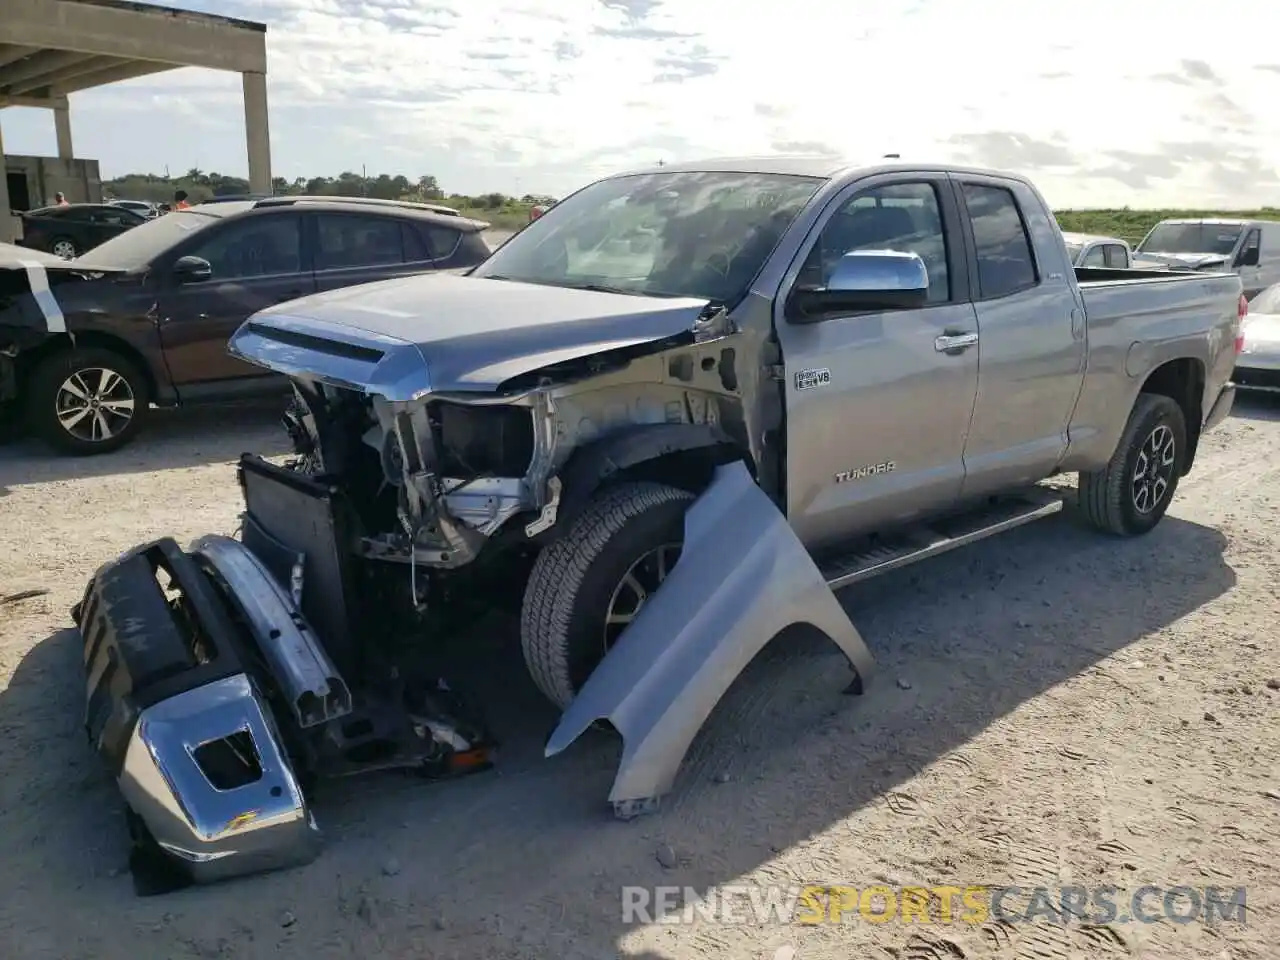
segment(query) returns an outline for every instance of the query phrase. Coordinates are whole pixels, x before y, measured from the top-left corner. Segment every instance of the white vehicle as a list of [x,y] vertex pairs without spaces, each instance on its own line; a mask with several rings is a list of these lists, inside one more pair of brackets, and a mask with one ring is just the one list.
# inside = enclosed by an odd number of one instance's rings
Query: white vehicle
[[1167,262],[1171,267],[1209,272],[1231,271],[1240,275],[1246,297],[1253,297],[1268,287],[1280,282],[1280,221],[1215,218],[1211,219],[1169,219],[1156,224],[1135,250],[1138,257]]
[[143,201],[114,199],[107,202],[111,205],[121,207],[132,211],[146,218],[153,218],[158,215],[158,211],[154,204]]
[[1073,266],[1080,267],[1129,268],[1133,265],[1132,251],[1127,242],[1118,238],[1070,232],[1062,232]]
[[1241,329],[1242,341],[1232,379],[1242,389],[1280,394],[1280,283],[1265,289],[1250,301],[1248,314]]

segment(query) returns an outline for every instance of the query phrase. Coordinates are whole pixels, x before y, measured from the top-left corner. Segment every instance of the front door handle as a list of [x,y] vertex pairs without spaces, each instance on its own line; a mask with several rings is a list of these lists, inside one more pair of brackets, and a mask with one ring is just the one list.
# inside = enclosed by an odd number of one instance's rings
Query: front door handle
[[304,292],[300,290],[293,290],[276,297],[274,302],[279,303],[285,302],[302,297]]
[[977,344],[980,336],[975,332],[968,333],[945,334],[938,336],[934,342],[936,352],[943,353],[957,353]]

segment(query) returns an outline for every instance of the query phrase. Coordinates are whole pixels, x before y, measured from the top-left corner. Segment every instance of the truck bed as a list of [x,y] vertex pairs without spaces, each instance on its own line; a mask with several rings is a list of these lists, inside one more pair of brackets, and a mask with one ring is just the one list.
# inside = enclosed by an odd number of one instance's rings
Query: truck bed
[[1179,272],[1097,268],[1076,268],[1076,275],[1083,297],[1089,329],[1097,335],[1118,323],[1123,325],[1125,335],[1141,341],[1150,324],[1158,324],[1160,340],[1181,334],[1209,331],[1223,322],[1234,322],[1241,290],[1240,277],[1230,273]]

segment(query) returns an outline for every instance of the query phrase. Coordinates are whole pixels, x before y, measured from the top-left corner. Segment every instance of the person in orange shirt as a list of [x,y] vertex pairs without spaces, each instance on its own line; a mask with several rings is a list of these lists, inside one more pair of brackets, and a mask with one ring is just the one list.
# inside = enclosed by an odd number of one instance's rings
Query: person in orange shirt
[[55,192],[55,206],[69,206],[69,204],[62,192]]
[[184,190],[178,189],[174,195],[174,202],[172,206],[172,210],[184,210],[189,209],[191,205],[187,201],[188,194]]

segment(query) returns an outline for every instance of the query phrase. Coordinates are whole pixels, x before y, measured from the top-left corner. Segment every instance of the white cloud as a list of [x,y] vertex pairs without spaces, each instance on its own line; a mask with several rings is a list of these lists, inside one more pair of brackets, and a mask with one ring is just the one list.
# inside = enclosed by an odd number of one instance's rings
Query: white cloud
[[[437,175],[448,189],[563,192],[608,171],[656,161],[738,153],[825,152],[861,159],[892,151],[909,158],[986,163],[1031,174],[1056,205],[1254,205],[1280,203],[1280,115],[1273,109],[1280,78],[1265,44],[1242,43],[1240,24],[1271,22],[1267,0],[1241,0],[1227,17],[1209,13],[1200,0],[1167,0],[1156,7],[1090,0],[1060,5],[993,0],[917,0],[869,9],[840,0],[789,0],[784,4],[746,4],[735,0],[241,0],[200,0],[193,9],[267,21],[274,172],[287,177],[352,169]],[[233,76],[186,69],[74,96],[77,152],[100,158],[105,173],[194,166],[231,173],[245,171],[239,81]],[[6,146],[13,152],[49,152],[53,146],[48,115],[12,109],[4,112]]]

